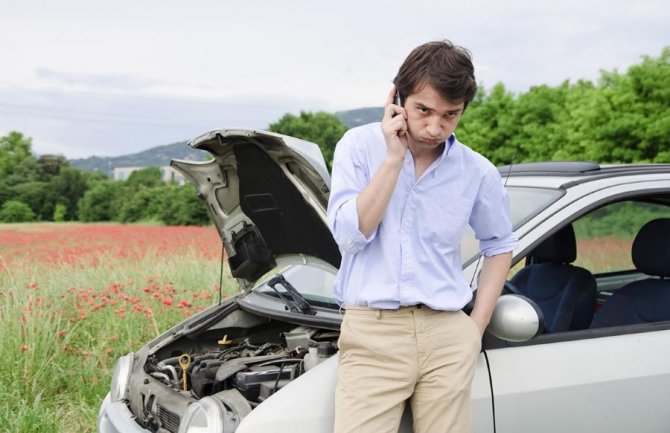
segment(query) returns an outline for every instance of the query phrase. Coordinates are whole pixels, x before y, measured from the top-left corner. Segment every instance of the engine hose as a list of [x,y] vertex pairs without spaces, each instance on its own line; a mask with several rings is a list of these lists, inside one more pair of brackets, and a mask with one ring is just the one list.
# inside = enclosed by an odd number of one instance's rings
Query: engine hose
[[[163,371],[167,371],[166,370],[170,372],[174,380],[177,381],[179,380],[176,369],[174,366],[170,365],[162,365],[162,363],[158,363],[156,366],[159,370]],[[157,373],[160,374],[164,374],[162,373]]]
[[301,358],[279,358],[281,359],[272,360],[265,362],[264,362],[257,364],[259,366],[264,367],[262,366],[274,365],[280,363],[299,363],[303,361]]
[[155,378],[163,381],[166,385],[171,385],[170,380],[167,374],[158,372],[153,372],[149,375]]

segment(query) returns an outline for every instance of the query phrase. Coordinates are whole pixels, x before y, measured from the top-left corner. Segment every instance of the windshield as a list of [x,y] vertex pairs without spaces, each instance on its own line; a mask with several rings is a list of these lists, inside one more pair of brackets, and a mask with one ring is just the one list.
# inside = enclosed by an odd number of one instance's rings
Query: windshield
[[[562,194],[562,190],[543,188],[519,187],[506,186],[509,195],[510,205],[510,217],[513,228],[515,230],[558,199]],[[479,255],[479,243],[476,239],[472,229],[469,226],[461,242],[461,259],[464,266]]]
[[322,304],[334,304],[335,302],[332,298],[332,289],[337,269],[326,262],[310,256],[299,256],[279,258],[277,267],[273,270],[259,279],[253,291],[281,298],[286,295],[287,289],[281,284],[275,284],[271,287],[274,280],[280,275],[311,304],[317,305]]

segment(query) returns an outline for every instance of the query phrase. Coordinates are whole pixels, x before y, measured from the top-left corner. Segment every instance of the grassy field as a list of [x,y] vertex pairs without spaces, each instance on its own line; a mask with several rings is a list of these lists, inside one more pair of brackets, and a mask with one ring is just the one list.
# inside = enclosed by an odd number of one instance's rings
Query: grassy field
[[[113,366],[117,357],[136,349],[186,317],[218,301],[221,246],[215,227],[167,227],[120,225],[48,224],[0,224],[0,346],[3,359],[0,366],[0,432],[95,432],[98,407],[108,390]],[[224,275],[223,297],[234,293],[234,282],[229,275]]]
[[[113,365],[118,357],[138,348],[188,316],[218,301],[221,245],[214,227],[169,227],[125,225],[52,224],[0,224],[0,349],[4,359],[0,363],[0,432],[95,432],[98,407],[109,388]],[[601,271],[630,268],[630,242],[601,239],[580,242],[580,265]],[[234,282],[229,275],[224,275],[223,296],[235,293]]]

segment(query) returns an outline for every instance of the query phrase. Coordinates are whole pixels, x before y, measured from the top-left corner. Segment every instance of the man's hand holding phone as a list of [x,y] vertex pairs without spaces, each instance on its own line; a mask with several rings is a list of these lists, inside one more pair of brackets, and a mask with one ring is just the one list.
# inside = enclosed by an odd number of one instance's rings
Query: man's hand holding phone
[[382,130],[387,146],[387,156],[400,161],[404,160],[405,155],[408,148],[407,125],[407,115],[405,109],[399,104],[400,100],[399,95],[394,85],[388,94],[385,106],[382,122]]

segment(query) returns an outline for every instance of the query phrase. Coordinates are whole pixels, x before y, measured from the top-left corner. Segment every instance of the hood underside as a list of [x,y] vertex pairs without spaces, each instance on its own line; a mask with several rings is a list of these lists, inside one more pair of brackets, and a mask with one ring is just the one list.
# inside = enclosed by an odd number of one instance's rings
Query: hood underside
[[269,132],[246,130],[215,130],[192,141],[190,145],[195,148],[208,151],[214,159],[206,162],[172,161],[171,165],[182,173],[197,188],[199,197],[205,201],[210,215],[219,232],[228,254],[231,272],[247,289],[257,278],[275,267],[275,257],[286,254],[304,254],[318,257],[336,267],[340,264],[340,253],[327,225],[326,215],[330,178],[318,146],[312,143]]

